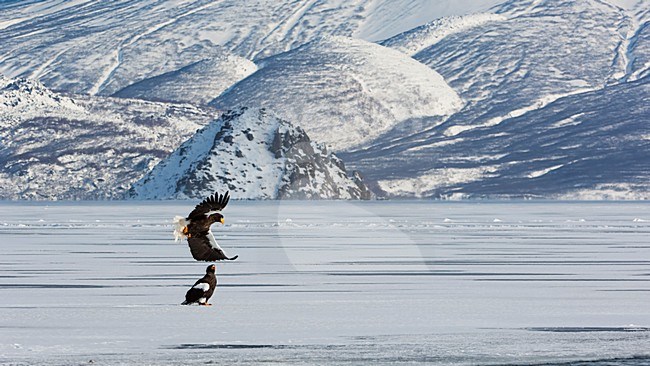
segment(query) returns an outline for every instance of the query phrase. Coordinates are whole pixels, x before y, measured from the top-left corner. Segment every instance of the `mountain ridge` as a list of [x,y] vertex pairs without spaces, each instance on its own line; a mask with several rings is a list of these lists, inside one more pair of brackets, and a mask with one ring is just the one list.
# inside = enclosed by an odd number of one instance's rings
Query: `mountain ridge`
[[[649,198],[643,162],[647,149],[645,140],[631,135],[647,136],[650,117],[648,89],[650,70],[650,3],[633,0],[538,0],[458,2],[443,1],[433,5],[423,0],[378,1],[374,2],[331,0],[320,2],[289,0],[281,2],[261,0],[262,7],[250,8],[199,0],[174,3],[161,0],[127,1],[115,4],[78,1],[66,3],[48,1],[0,4],[0,73],[9,75],[0,82],[7,85],[20,76],[39,78],[47,89],[34,84],[31,97],[17,98],[25,84],[3,89],[5,133],[1,157],[10,158],[14,150],[35,151],[49,136],[37,131],[38,121],[56,135],[77,125],[90,137],[94,125],[100,142],[110,133],[99,115],[104,114],[114,123],[122,118],[147,119],[144,110],[150,110],[168,131],[157,130],[153,135],[176,141],[158,150],[144,165],[132,164],[146,171],[194,132],[185,127],[182,139],[160,103],[145,104],[132,98],[170,102],[187,113],[194,129],[208,123],[201,114],[242,107],[265,108],[329,147],[351,168],[362,172],[367,183],[392,197],[476,198],[487,197],[582,197]],[[31,179],[40,180],[36,169],[58,171],[61,162],[45,165],[30,153],[19,158],[25,173],[8,196],[16,198]],[[594,135],[579,129],[585,126],[611,134]],[[8,164],[0,174],[13,176],[16,164]],[[443,19],[431,14],[449,5]],[[44,145],[55,152],[58,148],[52,140]],[[569,141],[557,131],[570,131]],[[607,140],[607,149],[594,136]],[[145,146],[135,140],[136,150]],[[85,162],[95,161],[83,154]]]

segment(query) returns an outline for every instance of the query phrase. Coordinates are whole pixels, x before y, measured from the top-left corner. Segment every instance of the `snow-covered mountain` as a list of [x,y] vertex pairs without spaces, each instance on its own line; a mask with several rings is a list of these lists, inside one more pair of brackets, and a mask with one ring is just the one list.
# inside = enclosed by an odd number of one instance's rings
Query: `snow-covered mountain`
[[[601,2],[586,0],[521,1],[506,2],[492,17],[469,17],[453,19],[451,27],[460,31],[449,33],[449,20],[421,27],[381,43],[411,53],[415,59],[437,70],[466,103],[462,110],[446,119],[407,120],[373,141],[341,155],[349,165],[364,172],[370,180],[379,181],[381,187],[392,194],[403,196],[466,196],[556,196],[569,197],[581,187],[589,187],[596,198],[603,181],[622,187],[634,187],[629,190],[621,189],[618,198],[628,192],[630,198],[648,197],[647,170],[635,170],[634,180],[624,166],[631,164],[637,168],[649,149],[643,140],[628,146],[629,134],[644,136],[650,132],[650,95],[647,87],[649,66],[642,61],[648,54],[639,41],[649,26],[640,26],[634,16],[620,8]],[[587,125],[595,131],[606,130],[609,149],[600,149],[592,134],[558,134],[556,123],[577,113],[566,101],[580,104],[579,118],[588,118]],[[563,174],[576,179],[536,179],[551,166],[557,168],[548,178]],[[596,162],[602,159],[618,162],[607,169],[600,169]],[[573,146],[553,153],[548,146]],[[631,149],[625,163],[618,151]],[[536,145],[534,133],[544,140],[544,145]],[[561,155],[563,163],[549,163]],[[580,164],[594,166],[574,171]],[[512,181],[519,181],[515,190]]]
[[113,98],[64,95],[51,91],[38,82],[0,77],[0,179],[0,196],[6,199],[118,199],[133,197],[146,199],[175,198],[201,198],[217,190],[228,189],[239,199],[306,198],[369,199],[372,195],[357,173],[347,174],[342,162],[318,143],[312,142],[303,130],[262,111],[249,111],[245,108],[230,112],[219,118],[217,110],[177,104],[159,103]]
[[[408,152],[431,160],[426,169],[414,177],[384,179],[379,176],[379,186],[390,195],[405,196],[452,198],[483,197],[518,197],[579,199],[647,199],[650,195],[650,127],[647,122],[650,111],[650,84],[647,79],[615,85],[592,92],[564,97],[542,108],[517,117],[508,118],[498,125],[470,130],[455,138],[445,138],[443,125],[435,130],[441,137],[425,147],[414,145]],[[364,159],[363,164],[379,164],[378,160]]]
[[[13,126],[24,122],[24,114],[44,115],[66,103],[66,114],[85,112],[90,104],[103,106],[83,122],[89,139],[102,114],[123,116],[117,109],[162,108],[163,103],[142,103],[131,99],[119,100],[105,96],[205,105],[227,109],[250,106],[252,111],[261,108],[305,130],[312,138],[327,145],[350,166],[390,196],[455,197],[516,196],[650,198],[644,162],[650,115],[647,85],[650,81],[650,2],[643,0],[485,0],[469,1],[381,0],[370,2],[359,0],[298,0],[241,2],[198,0],[130,0],[111,2],[44,0],[0,3],[0,71],[11,78],[22,77],[37,79],[52,90],[95,95],[91,98],[53,93],[43,88],[32,93],[44,93],[42,100],[27,103],[3,93],[12,106],[2,123]],[[30,150],[33,139],[23,140],[4,132],[12,140],[1,144]],[[190,136],[167,131],[177,141],[161,150],[170,151]],[[19,197],[25,183],[21,181],[8,197]],[[212,109],[186,106],[201,114]],[[98,127],[98,138],[108,134]],[[47,148],[57,150],[56,141]],[[23,160],[26,167],[34,160]]]
[[67,96],[52,92],[39,83],[22,79],[0,78],[0,196],[4,199],[110,199],[123,198],[133,182],[140,178],[160,160],[165,157],[199,128],[218,116],[216,111],[208,108],[200,109],[191,105],[166,104],[113,98],[97,98],[77,95]]
[[277,113],[283,118],[294,121],[319,141],[325,141],[337,151],[345,150],[376,138],[399,122],[407,119],[450,115],[462,107],[462,101],[438,73],[402,53],[366,41],[341,37],[326,37],[311,42],[294,50],[263,60],[259,70],[224,93],[211,104],[221,109],[229,109],[241,105],[272,108],[279,106]]
[[219,56],[202,60],[179,69],[151,77],[127,86],[112,95],[123,98],[134,98],[155,101],[193,103],[203,105],[211,101],[215,95],[219,95],[236,82],[243,79],[256,71],[257,67],[253,62],[239,57],[230,55],[230,56]]
[[348,174],[342,162],[323,146],[311,141],[304,131],[264,110],[242,108],[225,113],[219,120],[211,123],[193,136],[132,187],[131,196],[142,199],[201,198],[218,191],[229,190],[234,197],[247,199],[370,199],[371,193],[356,173]]
[[[45,0],[21,2],[0,2],[0,72],[7,76],[38,79],[51,89],[82,93],[110,95],[134,83],[160,75],[176,72],[208,58],[238,57],[256,61],[297,47],[322,36],[331,35],[360,38],[372,41],[389,37],[441,16],[486,10],[499,0],[444,0],[433,3],[428,0],[381,0],[370,3],[364,0],[332,0],[324,1],[302,0],[257,0],[249,2],[201,0],[176,1],[166,0],[129,0],[114,2]],[[240,65],[229,63],[224,65],[226,74],[235,74]]]

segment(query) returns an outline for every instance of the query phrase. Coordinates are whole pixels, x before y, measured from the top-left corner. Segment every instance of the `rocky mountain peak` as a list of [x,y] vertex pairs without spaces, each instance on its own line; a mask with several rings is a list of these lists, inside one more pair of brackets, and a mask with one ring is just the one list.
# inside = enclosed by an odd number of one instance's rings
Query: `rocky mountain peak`
[[243,107],[226,112],[184,143],[141,180],[134,185],[131,191],[134,197],[145,199],[184,198],[199,198],[218,190],[229,190],[234,197],[246,199],[368,199],[373,196],[358,173],[348,174],[342,161],[327,150],[325,146],[312,141],[303,129],[277,117],[265,109],[255,109]]

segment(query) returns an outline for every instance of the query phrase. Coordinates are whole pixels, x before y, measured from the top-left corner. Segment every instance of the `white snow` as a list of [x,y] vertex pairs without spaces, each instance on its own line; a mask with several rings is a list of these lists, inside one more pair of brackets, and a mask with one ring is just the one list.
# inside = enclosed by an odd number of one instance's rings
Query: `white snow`
[[12,77],[25,76],[58,55],[56,62],[50,62],[42,74],[44,83],[55,89],[66,89],[74,92],[111,94],[133,83],[179,69],[197,61],[212,57],[218,53],[236,56],[250,60],[259,60],[300,46],[322,36],[332,35],[357,38],[372,41],[388,38],[444,16],[468,14],[485,11],[504,0],[445,0],[433,2],[428,0],[339,0],[317,1],[291,0],[259,0],[255,4],[193,0],[181,2],[147,0],[118,3],[113,2],[45,0],[36,4],[0,4],[0,22],[11,32],[12,26],[31,22],[39,26],[19,28],[11,36],[11,42],[0,43],[0,71]]
[[[148,199],[162,199],[171,197],[186,198],[200,191],[197,195],[211,194],[229,187],[219,177],[234,181],[231,194],[241,199],[262,199],[275,198],[281,180],[284,163],[284,159],[276,159],[268,147],[280,123],[277,117],[263,114],[258,110],[248,110],[232,122],[234,126],[232,132],[234,144],[217,141],[219,149],[214,149],[216,136],[224,127],[224,121],[217,120],[200,130],[157,166],[142,180],[133,186],[139,198]],[[188,172],[214,177],[207,186],[196,187],[188,186],[183,190],[179,189],[178,182],[181,182]],[[253,141],[247,138],[246,130],[254,135]],[[196,170],[198,164],[205,166],[204,172]],[[237,150],[244,156],[240,160],[237,156]]]
[[[500,116],[491,118],[482,123],[467,125],[456,125],[448,127],[444,132],[444,136],[453,137],[464,132],[476,129],[496,126],[505,121],[512,118],[516,118],[524,115],[529,112],[537,111],[554,102],[555,101],[568,96],[585,93],[595,90],[591,88],[589,89],[577,89],[567,93],[547,95],[535,101],[531,105],[509,111],[505,116]],[[572,118],[579,118],[578,114]],[[555,128],[561,125],[555,124],[554,123]]]
[[584,113],[579,113],[569,117],[556,122],[551,125],[552,128],[562,128],[562,127],[578,125],[584,121],[580,120],[580,118],[586,114]]
[[[547,162],[524,171],[503,163],[503,179],[486,185],[502,188],[510,179],[531,177],[549,179],[559,172],[571,177],[562,190],[586,180],[615,184],[643,180],[648,170],[642,163],[648,134],[640,126],[622,126],[646,118],[643,83],[650,72],[650,3],[646,0],[440,0],[397,0],[257,1],[254,5],[225,1],[133,1],[113,2],[45,0],[36,2],[2,1],[0,9],[0,71],[9,75],[39,77],[44,84],[59,90],[163,101],[176,100],[202,104],[222,95],[215,103],[218,107],[263,106],[309,131],[311,137],[351,156],[345,163],[398,192],[409,186],[425,191],[442,181],[427,173],[446,168],[436,164],[437,159],[460,154],[463,147],[497,149],[499,155],[513,156],[522,150],[517,139],[532,130],[512,127],[545,117],[549,124],[533,126],[542,141],[531,153],[544,157],[545,147],[556,145],[566,152],[565,169],[546,175]],[[0,132],[9,152],[25,149],[30,155],[12,154],[0,176],[1,197],[50,198],[52,182],[85,191],[113,185],[124,191],[135,175],[142,174],[173,149],[178,141],[161,130],[130,134],[138,152],[110,149],[97,155],[92,135],[79,150],[70,151],[61,141],[68,136],[53,119],[72,115],[86,118],[84,126],[122,126],[119,112],[89,110],[85,105],[78,113],[71,113],[73,98],[54,94],[55,99],[41,98],[25,99],[0,97],[0,124],[10,132]],[[48,113],[49,125],[11,129],[37,106],[41,109],[65,109],[64,113]],[[589,155],[618,160],[607,165],[621,168],[600,174],[596,161],[591,168],[569,162],[586,162]],[[612,147],[603,156],[590,141],[605,141],[597,136],[600,127],[612,130]],[[113,171],[126,172],[119,163],[124,156],[139,172],[125,181],[116,179]],[[579,108],[594,95],[588,90],[603,91],[603,104],[587,110]],[[627,83],[632,90],[624,96],[610,97],[609,91]],[[624,197],[625,188],[605,189],[603,196]],[[52,162],[35,154],[63,150]],[[585,100],[572,103],[562,103],[575,93],[585,93]],[[476,183],[475,166],[467,165],[468,181]],[[179,133],[191,133],[198,124],[188,123]],[[614,126],[613,112],[621,111],[619,126]],[[102,168],[89,173],[85,168],[99,162]],[[142,156],[143,144],[155,151]],[[404,191],[406,195],[421,195],[421,191]],[[591,196],[593,186],[579,195]],[[624,154],[620,151],[624,144],[630,147]],[[631,191],[629,197],[644,197]],[[625,144],[633,139],[642,144]]]
[[252,62],[237,56],[227,55],[217,55],[188,65],[175,71],[180,65],[169,65],[168,69],[173,70],[161,75],[153,73],[153,77],[146,78],[123,88],[113,94],[118,97],[143,99],[156,101],[183,102],[195,104],[204,104],[210,101],[236,83],[253,73],[258,67]]
[[[51,14],[71,8],[83,8],[84,4],[93,1],[91,0],[68,0],[64,1],[60,0],[50,0],[48,1],[26,2],[26,5],[18,8],[16,12],[8,11],[4,14],[0,13],[0,19],[4,18],[7,16],[12,16],[14,20],[17,17],[23,21],[40,17]],[[19,15],[24,15],[24,17],[19,17]]]
[[0,196],[9,199],[51,199],[56,197],[69,199],[123,197],[130,185],[201,126],[216,117],[217,112],[210,108],[203,109],[188,105],[156,103],[133,100],[107,99],[64,95],[50,91],[38,82],[21,79],[8,79],[0,76],[0,140],[4,146],[2,163],[4,170],[0,177]]
[[84,109],[75,103],[72,99],[53,92],[46,88],[40,83],[35,81],[23,79],[10,79],[0,75],[0,115],[4,120],[17,119],[22,116],[27,115],[34,110],[39,109],[50,112],[63,111],[80,112]]
[[[226,189],[230,190],[232,196],[241,199],[311,198],[316,199],[353,199],[359,188],[351,175],[346,173],[337,157],[317,142],[308,140],[303,131],[263,109],[240,108],[226,113],[219,119],[214,121],[185,142],[169,156],[132,186],[134,197],[141,199],[198,198]],[[279,153],[283,148],[290,148],[292,152]]]
[[544,175],[554,170],[560,169],[565,165],[563,164],[558,164],[560,165],[555,165],[548,168],[532,172],[527,175],[530,178],[536,178]]
[[360,28],[353,36],[372,41],[378,41],[412,29],[434,20],[445,17],[451,18],[471,14],[489,11],[490,8],[505,1],[503,0],[441,0],[431,1],[409,0],[393,0],[389,1],[370,2],[367,12],[369,15]]
[[236,248],[240,258],[235,262],[219,263],[219,283],[212,307],[180,307],[187,289],[205,272],[205,263],[193,261],[186,245],[174,245],[169,235],[169,215],[192,210],[196,201],[155,203],[1,203],[0,318],[0,364],[32,365],[127,364],[173,365],[230,364],[351,364],[434,364],[441,365],[548,364],[639,356],[637,365],[647,364],[650,354],[647,345],[650,322],[648,279],[650,204],[646,202],[609,203],[384,201],[370,202],[265,202],[231,201],[226,214],[228,225],[214,228],[229,248]]
[[294,50],[263,61],[259,70],[230,89],[213,102],[216,107],[228,109],[243,105],[258,107],[272,107],[279,116],[305,129],[314,140],[325,142],[335,150],[349,149],[377,137],[399,122],[407,119],[452,114],[463,106],[463,102],[438,73],[400,52],[379,45],[356,39],[341,37],[324,37]]
[[437,188],[476,181],[489,176],[497,170],[496,166],[485,165],[477,168],[449,168],[435,169],[425,172],[414,178],[385,179],[378,181],[379,187],[391,196],[421,197],[425,197]]
[[608,184],[599,184],[590,189],[577,189],[561,194],[554,195],[552,198],[556,199],[591,200],[647,200],[650,193],[649,189],[641,184],[627,183],[612,183]]
[[507,20],[507,16],[500,14],[482,13],[460,16],[451,16],[438,19],[424,25],[398,35],[382,42],[381,44],[412,56],[429,47],[435,44],[442,39],[451,34],[459,33],[465,31],[470,28],[490,22],[503,21]]
[[7,28],[15,24],[18,24],[27,19],[29,18],[13,18],[15,19],[4,20],[0,20],[0,30]]

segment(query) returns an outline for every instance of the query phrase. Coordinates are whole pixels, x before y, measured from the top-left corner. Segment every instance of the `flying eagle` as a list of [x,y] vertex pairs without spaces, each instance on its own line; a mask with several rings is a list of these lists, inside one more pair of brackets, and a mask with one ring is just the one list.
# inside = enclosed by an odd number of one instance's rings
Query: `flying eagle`
[[225,208],[229,201],[230,196],[228,192],[220,195],[216,193],[210,196],[197,205],[187,218],[176,216],[174,220],[175,227],[174,234],[177,240],[181,238],[186,238],[193,258],[199,261],[235,260],[239,255],[228,258],[215,239],[210,229],[211,225],[217,222],[224,223],[224,217],[218,212]]
[[206,268],[206,275],[197,281],[187,292],[185,296],[185,300],[181,305],[189,305],[195,303],[206,306],[211,306],[208,301],[216,289],[217,281],[215,272],[217,267],[213,264]]

